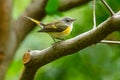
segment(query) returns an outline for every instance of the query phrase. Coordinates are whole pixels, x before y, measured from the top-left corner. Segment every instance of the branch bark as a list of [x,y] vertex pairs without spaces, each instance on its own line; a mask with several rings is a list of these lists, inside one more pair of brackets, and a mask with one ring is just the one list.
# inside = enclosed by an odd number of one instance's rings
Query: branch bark
[[88,3],[88,2],[92,0],[59,0],[59,10],[62,11],[68,10],[75,7]]
[[7,67],[5,67],[9,65],[8,62],[10,61],[7,61],[8,57],[7,59],[7,55],[9,55],[9,51],[8,46],[10,38],[8,37],[10,37],[10,33],[11,29],[10,30],[11,26],[11,19],[12,5],[12,0],[0,0],[0,5],[1,3],[0,8],[0,80],[3,80],[4,76],[5,72],[6,74]]
[[26,52],[23,58],[23,62],[25,66],[25,68],[23,72],[22,76],[20,80],[33,80],[34,76],[36,72],[40,67],[45,65],[46,64],[63,56],[75,53],[76,52],[93,44],[95,44],[99,42],[103,39],[108,35],[111,33],[120,29],[120,11],[113,16],[109,18],[98,26],[98,27],[82,34],[71,39],[64,41],[56,43],[50,47],[46,49],[42,50],[34,50]]
[[2,56],[6,54],[5,50],[6,50],[8,39],[9,38],[10,26],[11,12],[11,0],[1,0],[0,3],[1,3],[0,8],[0,57],[1,55],[0,59],[0,63],[3,57]]

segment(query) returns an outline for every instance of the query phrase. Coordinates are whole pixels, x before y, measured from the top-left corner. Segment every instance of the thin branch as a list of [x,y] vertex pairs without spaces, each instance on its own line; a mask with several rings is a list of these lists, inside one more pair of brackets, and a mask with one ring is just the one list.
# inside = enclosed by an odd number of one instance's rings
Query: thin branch
[[118,12],[118,13],[114,15],[115,16],[109,18],[105,21],[102,23],[97,27],[96,28],[86,32],[71,39],[56,43],[50,47],[43,50],[33,50],[25,53],[24,57],[23,58],[23,62],[25,66],[25,70],[23,72],[23,79],[29,80],[33,80],[35,74],[38,69],[43,66],[50,62],[51,62],[63,56],[75,53],[76,52],[93,44],[95,44],[102,40],[103,39],[108,35],[114,31],[120,30],[120,12]]
[[[96,3],[96,0],[93,0],[93,25],[94,23],[93,28],[94,30],[96,27],[96,16],[95,13],[96,15],[95,11],[96,5],[95,7]],[[120,41],[115,41],[107,40],[103,40],[101,41],[100,42],[100,43],[104,43],[113,44],[120,44]],[[108,9],[112,14],[112,16],[114,12],[112,10],[104,0],[100,0],[104,3],[104,6],[105,4]]]
[[96,10],[95,12],[96,4],[96,0],[93,0],[93,29],[97,28],[96,27]]
[[113,10],[111,8],[106,2],[105,0],[101,0],[101,1],[105,6],[107,8],[111,15],[112,16],[115,14]]
[[61,11],[63,11],[71,9],[78,6],[81,6],[89,2],[90,1],[92,0],[59,0],[59,6],[58,10]]
[[113,44],[120,44],[120,41],[115,41],[107,40],[103,40],[101,41],[100,42],[100,43],[104,43]]

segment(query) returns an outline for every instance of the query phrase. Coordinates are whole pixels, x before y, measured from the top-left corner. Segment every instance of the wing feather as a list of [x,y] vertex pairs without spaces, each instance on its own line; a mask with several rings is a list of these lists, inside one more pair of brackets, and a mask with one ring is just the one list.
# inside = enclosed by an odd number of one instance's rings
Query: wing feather
[[42,29],[37,32],[61,32],[65,30],[66,28],[67,30],[67,25],[64,24],[59,22],[55,22],[57,23],[46,24],[43,29]]

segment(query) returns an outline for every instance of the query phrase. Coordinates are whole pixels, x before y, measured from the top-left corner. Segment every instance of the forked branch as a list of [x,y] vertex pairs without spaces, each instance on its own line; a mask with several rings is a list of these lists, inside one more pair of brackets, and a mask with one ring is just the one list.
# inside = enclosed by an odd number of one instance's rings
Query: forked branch
[[[95,8],[96,10],[96,0],[93,0],[93,29],[97,28],[96,27],[96,13],[94,12],[96,12]],[[120,41],[115,41],[107,40],[103,40],[101,41],[100,42],[100,43],[104,43],[113,44],[120,44]],[[105,7],[109,7],[107,8],[111,10],[109,11],[112,12],[112,16],[114,12],[112,10],[107,4],[104,0],[102,0],[103,4],[107,6]]]

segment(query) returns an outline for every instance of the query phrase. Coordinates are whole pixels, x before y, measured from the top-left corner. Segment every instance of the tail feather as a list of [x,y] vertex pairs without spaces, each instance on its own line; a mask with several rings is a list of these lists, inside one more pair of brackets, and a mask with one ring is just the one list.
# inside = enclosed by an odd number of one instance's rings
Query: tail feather
[[45,24],[39,21],[27,16],[23,16],[26,18],[30,20],[40,26],[40,28],[44,28]]

